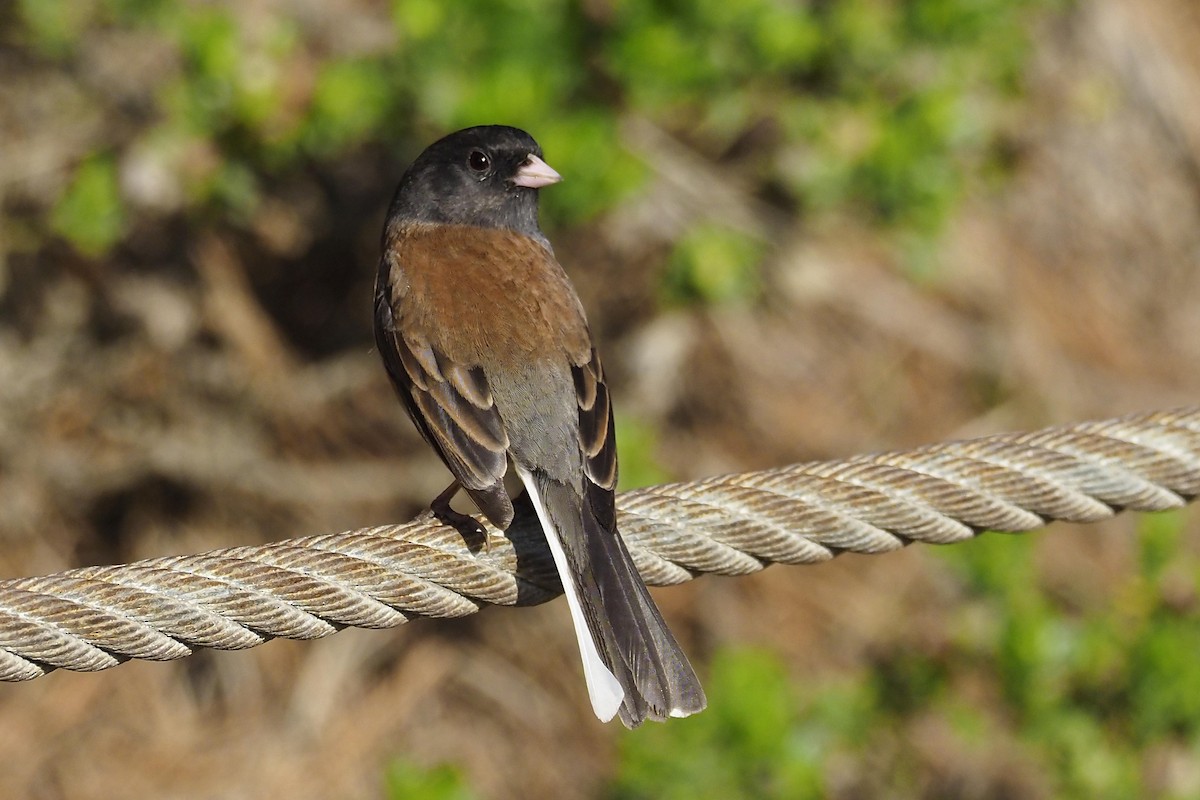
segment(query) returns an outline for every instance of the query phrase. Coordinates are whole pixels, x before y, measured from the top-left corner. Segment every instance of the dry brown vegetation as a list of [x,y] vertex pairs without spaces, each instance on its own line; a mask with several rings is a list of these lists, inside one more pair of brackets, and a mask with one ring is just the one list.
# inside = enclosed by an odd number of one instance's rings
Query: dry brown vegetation
[[[997,189],[977,192],[955,217],[939,251],[944,271],[924,287],[903,278],[883,240],[851,218],[782,228],[765,202],[739,189],[737,163],[714,163],[643,119],[623,126],[628,146],[658,170],[645,194],[593,224],[558,235],[558,255],[577,281],[608,362],[619,409],[658,430],[658,459],[676,477],[691,477],[1195,402],[1200,396],[1200,47],[1200,11],[1191,0],[1087,0],[1039,34],[1027,98],[1012,110],[1014,176]],[[131,249],[96,262],[61,244],[28,248],[15,221],[0,230],[0,572],[11,577],[349,528],[411,517],[446,482],[400,409],[371,350],[369,303],[377,230],[400,165],[369,152],[342,164],[337,208],[316,204],[302,186],[277,188],[247,234],[174,217],[167,229],[136,223]],[[316,643],[275,642],[246,653],[201,653],[176,664],[135,663],[98,675],[56,673],[27,685],[0,686],[0,797],[378,797],[389,759],[460,763],[483,797],[592,797],[612,767],[614,728],[597,725],[588,708],[567,613],[558,603],[533,609],[490,609],[466,621],[420,622],[394,632],[349,631]],[[940,647],[960,587],[925,549],[843,559],[815,568],[775,568],[745,579],[704,579],[656,594],[701,670],[714,647],[760,643],[781,652],[801,687],[865,667],[883,653]],[[146,63],[99,76],[68,75],[13,51],[0,51],[0,198],[11,222],[42,207],[73,162],[101,141],[119,141],[126,131],[88,103],[88,80],[118,81],[135,98],[155,76],[153,48],[133,48]],[[755,307],[657,311],[654,282],[673,230],[707,214],[767,239],[767,298]],[[932,719],[901,733],[931,796],[1047,797],[1050,790],[1013,740],[971,750]],[[1059,526],[1043,536],[1037,564],[1047,587],[1083,606],[1113,603],[1106,586],[1131,570],[1132,524],[1126,519],[1082,530]],[[863,764],[844,769],[845,796],[886,795]],[[113,61],[98,40],[96,69]],[[995,689],[972,687],[984,704]]]

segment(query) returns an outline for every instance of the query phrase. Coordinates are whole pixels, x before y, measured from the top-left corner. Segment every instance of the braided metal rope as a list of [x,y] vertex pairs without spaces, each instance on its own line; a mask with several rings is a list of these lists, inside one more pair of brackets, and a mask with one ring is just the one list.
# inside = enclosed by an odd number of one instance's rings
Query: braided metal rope
[[[755,572],[774,562],[799,564],[825,561],[842,551],[885,553],[915,541],[942,544],[965,540],[985,530],[1027,531],[1057,520],[1094,523],[1124,509],[1150,511],[1180,507],[1200,494],[1200,406],[884,453],[651,487],[619,495],[620,528],[647,582],[658,585],[676,584],[708,572],[733,575]],[[424,515],[412,522],[112,566],[86,567],[48,576],[0,581],[0,681],[30,680],[57,668],[85,671],[106,669],[131,658],[166,660],[188,656],[195,647],[242,650],[276,637],[317,639],[347,626],[388,628],[418,616],[461,617],[487,604],[523,605],[544,602],[562,591],[537,524],[515,524],[505,536],[489,529],[489,549],[473,553],[459,534]]]

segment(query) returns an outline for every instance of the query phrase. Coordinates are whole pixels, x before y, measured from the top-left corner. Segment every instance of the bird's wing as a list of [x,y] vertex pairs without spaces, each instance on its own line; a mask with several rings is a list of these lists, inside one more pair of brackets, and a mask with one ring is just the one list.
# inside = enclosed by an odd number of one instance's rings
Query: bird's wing
[[492,523],[503,529],[512,521],[513,508],[502,481],[508,467],[506,453],[509,441],[482,367],[458,365],[416,332],[399,328],[387,281],[382,281],[376,292],[375,313],[376,343],[392,382],[419,431]]
[[605,530],[615,531],[615,516],[614,495],[618,474],[615,428],[610,397],[602,364],[595,348],[591,348],[588,358],[584,363],[572,366],[579,416],[578,438],[585,465],[585,495]]

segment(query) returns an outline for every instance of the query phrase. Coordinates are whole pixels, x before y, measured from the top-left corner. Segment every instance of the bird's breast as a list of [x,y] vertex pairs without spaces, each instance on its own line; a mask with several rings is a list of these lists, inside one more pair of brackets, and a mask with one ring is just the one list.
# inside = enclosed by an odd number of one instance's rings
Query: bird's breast
[[389,254],[393,263],[392,298],[402,328],[420,333],[436,349],[464,366],[504,366],[521,362],[573,361],[586,355],[591,343],[580,303],[563,270],[544,246],[529,237],[509,231],[446,225],[420,225],[400,236]]

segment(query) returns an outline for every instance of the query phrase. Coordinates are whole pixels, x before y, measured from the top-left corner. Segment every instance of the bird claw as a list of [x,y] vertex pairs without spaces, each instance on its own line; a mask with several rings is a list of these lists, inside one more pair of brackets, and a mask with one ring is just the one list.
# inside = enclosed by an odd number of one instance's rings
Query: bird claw
[[462,536],[468,547],[472,552],[476,552],[481,548],[486,553],[490,551],[490,539],[484,526],[471,516],[454,510],[448,506],[440,508],[432,508],[431,510],[435,518],[440,522],[455,529]]

